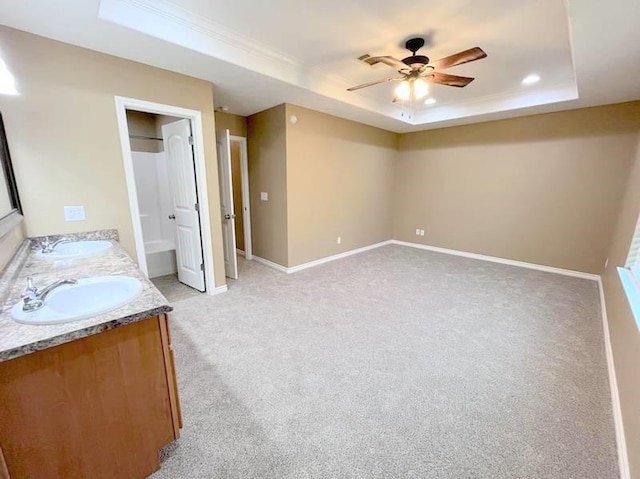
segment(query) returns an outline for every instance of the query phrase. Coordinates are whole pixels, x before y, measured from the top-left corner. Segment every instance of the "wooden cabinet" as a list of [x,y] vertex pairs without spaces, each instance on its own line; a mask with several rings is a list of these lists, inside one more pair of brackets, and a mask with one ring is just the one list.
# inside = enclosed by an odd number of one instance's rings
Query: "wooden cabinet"
[[161,315],[0,363],[0,451],[8,476],[3,475],[3,462],[0,458],[0,478],[144,478],[159,468],[159,448],[178,438],[182,423],[167,316]]

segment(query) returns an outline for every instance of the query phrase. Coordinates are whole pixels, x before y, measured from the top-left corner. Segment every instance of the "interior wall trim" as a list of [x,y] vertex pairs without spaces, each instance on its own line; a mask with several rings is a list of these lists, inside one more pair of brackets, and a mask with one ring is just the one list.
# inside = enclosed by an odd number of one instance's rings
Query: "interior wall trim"
[[227,284],[226,284],[219,286],[215,287],[211,293],[211,295],[215,295],[227,292],[228,291],[228,287]]
[[503,264],[541,271],[596,281],[600,281],[600,275],[583,272],[526,262],[468,252],[421,244],[397,240],[391,240],[391,243],[441,253]]
[[253,259],[259,262],[282,272],[289,274],[316,266],[383,246],[393,244],[458,256],[485,261],[503,264],[546,272],[596,281],[600,281],[600,276],[595,274],[565,269],[544,265],[479,254],[409,242],[392,239],[323,258],[291,267],[284,266],[254,255]]
[[258,256],[254,254],[253,256],[253,260],[284,273],[288,273],[288,268],[279,264]]
[[250,184],[249,183],[248,158],[248,151],[247,138],[234,135],[229,135],[230,143],[237,142],[240,147],[240,175],[242,206],[242,211],[233,211],[237,215],[241,215],[243,222],[243,226],[244,244],[245,250],[235,249],[238,253],[242,251],[241,255],[246,257],[247,260],[251,260],[253,256],[253,248],[251,228]]
[[615,428],[620,479],[631,479],[631,475],[630,470],[621,406],[617,381],[612,347],[610,337],[608,319],[604,292],[601,276],[598,281],[603,329],[606,356],[613,415]]
[[333,261],[357,254],[387,245],[391,244],[392,240],[389,240],[377,243],[329,256],[295,266],[287,268],[287,273],[293,273],[329,262]]
[[307,66],[303,59],[296,58],[275,49],[266,46],[244,35],[238,33],[211,19],[166,0],[101,0],[97,14],[100,19],[143,33],[220,60],[242,67],[249,65],[254,72],[291,84],[363,109],[411,124],[410,116],[404,115],[404,109],[388,100],[380,101],[367,96],[351,94],[345,90],[352,85],[352,81],[337,74],[329,74],[321,68]]
[[286,267],[255,255],[254,254],[253,259],[272,268],[287,274],[293,273],[316,266],[360,253],[383,246],[391,244],[392,240],[388,240],[352,250],[351,250],[326,257],[316,260],[291,267]]
[[137,196],[129,136],[129,129],[126,114],[127,109],[163,115],[167,115],[190,120],[194,139],[193,148],[197,190],[200,213],[202,248],[205,276],[206,294],[215,294],[215,267],[213,255],[213,243],[208,191],[206,161],[204,150],[204,132],[201,111],[126,97],[115,96],[114,101],[121,146],[121,150],[130,210],[130,216],[136,250],[137,265],[148,278],[148,271]]

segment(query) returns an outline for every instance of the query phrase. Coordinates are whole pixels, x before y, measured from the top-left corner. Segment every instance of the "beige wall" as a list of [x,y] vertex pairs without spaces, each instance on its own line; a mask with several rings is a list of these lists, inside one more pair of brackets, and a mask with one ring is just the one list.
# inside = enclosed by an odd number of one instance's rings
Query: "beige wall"
[[[640,102],[557,113],[402,135],[395,179],[394,238],[436,246],[599,274],[605,260],[608,244],[625,182],[635,151],[640,118]],[[425,229],[425,237],[415,236],[415,228]]]
[[[249,172],[252,239],[253,254],[260,257],[284,266],[288,266],[287,227],[287,201],[285,105],[281,105],[251,116],[247,120],[247,133]],[[268,201],[260,201],[260,192],[268,192]]]
[[[111,228],[119,229],[122,246],[134,258],[135,251],[113,96],[119,95],[202,111],[214,254],[216,285],[225,284],[215,145],[212,85],[204,81],[65,44],[0,26],[0,43],[4,60],[16,79],[20,96],[0,96],[0,109],[3,113],[26,221],[27,234],[32,236]],[[64,222],[63,205],[85,205],[87,220],[80,222]]]
[[[286,117],[297,116],[297,123],[286,122],[287,166],[288,266],[294,266],[331,255],[391,239],[392,235],[392,183],[398,138],[397,134],[292,105],[286,105]],[[336,240],[339,235],[342,241],[339,246]]]
[[616,270],[620,266],[624,266],[640,210],[640,143],[639,143],[634,164],[629,177],[625,195],[619,212],[617,224],[608,253],[608,266],[604,271],[602,277],[610,334],[622,411],[631,472],[634,478],[640,478],[640,375],[638,370],[640,363],[640,334]]
[[230,135],[243,137],[247,137],[247,118],[242,116],[232,114],[223,112],[215,112],[216,129],[227,129],[230,131]]

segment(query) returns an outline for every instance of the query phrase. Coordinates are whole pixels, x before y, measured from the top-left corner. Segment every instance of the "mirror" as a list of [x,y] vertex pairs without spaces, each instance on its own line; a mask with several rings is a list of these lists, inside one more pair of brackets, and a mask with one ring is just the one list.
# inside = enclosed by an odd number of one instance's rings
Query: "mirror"
[[0,163],[2,167],[3,176],[0,180],[0,236],[7,232],[11,228],[21,220],[21,207],[14,173],[11,160],[3,119],[0,112]]

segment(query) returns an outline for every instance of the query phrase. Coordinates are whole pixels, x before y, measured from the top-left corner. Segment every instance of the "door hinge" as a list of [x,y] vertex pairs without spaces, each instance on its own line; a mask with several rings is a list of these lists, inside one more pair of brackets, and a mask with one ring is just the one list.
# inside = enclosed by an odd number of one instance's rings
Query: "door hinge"
[[191,134],[188,138],[188,141],[189,145],[194,145],[194,138]]
[[201,271],[204,271],[204,263],[201,263],[200,267]]
[[199,212],[199,203],[195,203],[194,207],[195,211]]

